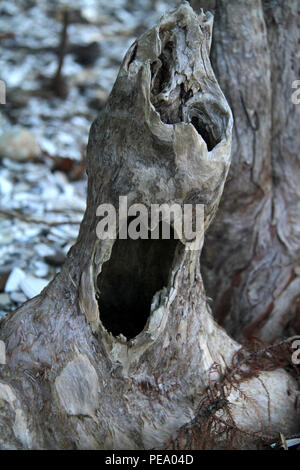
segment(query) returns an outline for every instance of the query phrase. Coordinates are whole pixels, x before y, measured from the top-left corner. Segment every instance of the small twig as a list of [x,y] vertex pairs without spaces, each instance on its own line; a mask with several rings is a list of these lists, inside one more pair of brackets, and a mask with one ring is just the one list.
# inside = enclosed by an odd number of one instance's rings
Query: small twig
[[62,225],[79,225],[81,221],[70,221],[64,220],[66,221],[48,222],[46,221],[25,216],[25,215],[17,211],[12,211],[1,209],[0,210],[0,214],[4,215],[11,218],[17,218],[25,222],[30,223],[46,225],[52,227]]
[[56,73],[56,79],[59,79],[61,75],[62,69],[63,64],[66,51],[67,34],[68,20],[69,16],[68,9],[63,10],[63,26],[61,35],[61,39],[58,51],[58,67]]
[[60,42],[58,50],[58,64],[56,72],[52,82],[53,89],[60,98],[66,98],[67,94],[67,86],[65,82],[64,78],[62,74],[62,69],[64,61],[65,56],[67,51],[67,31],[69,20],[69,12],[67,8],[63,12],[63,23]]
[[287,442],[286,441],[285,436],[281,433],[280,432],[280,437],[283,449],[286,450],[288,450]]

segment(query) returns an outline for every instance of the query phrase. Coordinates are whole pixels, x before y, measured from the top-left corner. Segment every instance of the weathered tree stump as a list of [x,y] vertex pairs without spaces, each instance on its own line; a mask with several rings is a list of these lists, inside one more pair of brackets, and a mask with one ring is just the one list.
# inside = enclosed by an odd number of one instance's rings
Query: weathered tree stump
[[[255,431],[292,433],[298,429],[294,406],[297,393],[297,383],[285,370],[259,371],[257,365],[251,371],[251,361],[234,361],[240,346],[213,320],[200,273],[200,247],[193,251],[187,240],[99,240],[96,233],[98,219],[95,212],[100,204],[109,203],[118,208],[119,196],[127,196],[129,204],[198,203],[205,206],[204,229],[208,228],[217,210],[230,164],[232,114],[212,71],[209,59],[213,15],[201,13],[198,17],[187,4],[174,11],[164,16],[159,23],[135,42],[126,55],[106,107],[92,125],[89,141],[87,162],[88,182],[87,208],[76,244],[70,251],[63,269],[41,294],[23,305],[1,323],[0,338],[6,345],[7,364],[0,366],[0,448],[71,449],[147,449],[168,446],[177,433],[184,434],[186,426],[213,437],[223,426],[225,408],[230,415],[224,430],[242,430],[241,447],[256,447]],[[225,434],[216,437],[215,447],[227,445]],[[223,374],[229,372],[232,361],[236,364],[225,384]],[[185,436],[183,445],[197,446]]]

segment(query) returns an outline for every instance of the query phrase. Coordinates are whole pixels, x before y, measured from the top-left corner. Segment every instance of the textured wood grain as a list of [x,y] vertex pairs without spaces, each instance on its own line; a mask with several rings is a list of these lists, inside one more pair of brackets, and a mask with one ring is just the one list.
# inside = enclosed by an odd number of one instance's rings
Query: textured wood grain
[[[137,40],[126,54],[107,104],[91,127],[87,159],[88,183],[87,208],[77,242],[70,251],[61,272],[39,296],[29,301],[1,322],[0,339],[5,342],[7,363],[0,366],[0,448],[76,449],[147,449],[163,447],[181,427],[197,417],[200,400],[208,396],[207,387],[220,378],[240,346],[212,318],[200,271],[200,251],[189,250],[189,242],[162,240],[169,271],[169,277],[151,299],[144,328],[133,337],[130,327],[124,331],[124,318],[118,320],[120,334],[113,332],[102,312],[109,301],[117,308],[116,298],[122,297],[127,303],[122,314],[132,326],[136,320],[134,296],[124,297],[124,272],[140,272],[137,253],[145,248],[144,271],[149,270],[149,277],[135,276],[133,282],[126,284],[126,289],[136,288],[136,300],[142,294],[137,281],[143,281],[144,290],[157,285],[151,274],[162,252],[153,241],[135,250],[114,240],[100,241],[96,235],[96,210],[100,203],[118,204],[118,196],[128,196],[129,203],[198,202],[205,205],[204,228],[208,228],[217,210],[229,168],[232,130],[232,114],[212,70],[209,59],[213,16],[200,12],[198,17],[187,4],[161,18],[159,23]],[[245,393],[229,390],[225,399],[232,407],[232,416],[237,426],[252,433],[266,427],[269,431],[291,433],[298,429],[294,409],[297,385],[291,376],[282,370],[257,374],[243,384]],[[245,433],[243,447],[253,447],[253,436]],[[260,171],[255,171],[253,178],[262,185]],[[211,366],[219,364],[218,372],[211,374]],[[121,263],[113,262],[115,248]],[[268,97],[261,107],[272,106]],[[249,106],[250,97],[244,95],[245,106]],[[246,125],[246,119],[235,127]],[[249,149],[250,164],[254,158]],[[264,45],[258,46],[257,55]]]
[[236,338],[253,335],[269,341],[279,337],[300,334],[296,319],[299,314],[299,253],[300,241],[299,222],[300,218],[299,185],[300,174],[299,155],[299,145],[300,107],[292,103],[292,83],[299,76],[299,58],[297,54],[299,37],[299,18],[297,10],[297,1],[235,1],[229,2],[220,0],[209,7],[215,7],[214,38],[212,50],[212,62],[219,81],[232,109],[235,120],[232,150],[232,163],[219,212],[206,237],[203,260],[204,275],[209,296],[214,299],[213,310],[217,319]]

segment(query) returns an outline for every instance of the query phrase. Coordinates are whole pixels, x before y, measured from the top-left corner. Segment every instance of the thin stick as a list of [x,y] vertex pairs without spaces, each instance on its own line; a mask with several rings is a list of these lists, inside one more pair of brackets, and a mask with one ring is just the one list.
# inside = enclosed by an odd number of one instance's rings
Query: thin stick
[[12,211],[1,209],[0,210],[0,214],[4,215],[11,218],[17,218],[25,222],[29,223],[40,224],[50,226],[52,227],[62,225],[79,225],[81,221],[58,221],[48,222],[40,219],[36,219],[29,217],[27,217],[23,214],[17,211]]

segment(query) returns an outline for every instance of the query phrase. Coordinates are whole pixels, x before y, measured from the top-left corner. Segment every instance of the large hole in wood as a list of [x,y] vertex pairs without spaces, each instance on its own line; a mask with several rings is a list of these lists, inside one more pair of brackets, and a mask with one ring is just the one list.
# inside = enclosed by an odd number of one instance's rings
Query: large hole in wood
[[178,240],[174,238],[174,232],[171,228],[171,239],[146,240],[142,239],[135,240],[129,239],[123,240],[119,239],[115,241],[110,259],[102,265],[102,271],[97,278],[98,296],[98,302],[101,321],[105,328],[115,336],[122,334],[128,339],[132,339],[142,331],[150,314],[151,303],[155,293],[168,285],[168,280]]

